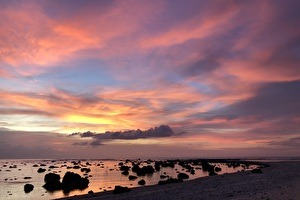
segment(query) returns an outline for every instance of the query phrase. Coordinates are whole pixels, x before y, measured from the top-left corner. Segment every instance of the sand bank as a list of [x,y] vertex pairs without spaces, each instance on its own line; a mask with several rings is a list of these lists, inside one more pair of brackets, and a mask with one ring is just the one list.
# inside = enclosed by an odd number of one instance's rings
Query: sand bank
[[96,193],[92,195],[86,195],[64,198],[62,199],[67,199],[110,200],[118,200],[124,199],[138,200],[136,199],[145,200],[169,199],[171,200],[178,199],[183,200],[187,199],[192,200],[233,199],[244,200],[263,199],[283,199],[300,200],[300,162],[297,161],[293,162],[279,162],[269,163],[270,167],[262,168],[263,174],[254,174],[249,171],[206,177],[180,183],[176,183],[165,185],[158,185],[135,188],[131,191],[127,193],[118,194],[114,194],[111,192],[106,192]]

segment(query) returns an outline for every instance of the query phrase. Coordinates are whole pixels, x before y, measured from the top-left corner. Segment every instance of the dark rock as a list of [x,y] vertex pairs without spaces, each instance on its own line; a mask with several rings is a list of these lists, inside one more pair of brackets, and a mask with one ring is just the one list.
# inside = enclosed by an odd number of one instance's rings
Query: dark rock
[[42,173],[46,171],[46,169],[40,168],[36,171],[39,173]]
[[215,171],[218,172],[222,171],[223,170],[219,167],[215,167]]
[[189,177],[189,175],[184,173],[179,173],[177,176],[178,179],[188,179]]
[[72,172],[66,172],[62,180],[62,189],[66,192],[77,189],[82,190],[88,187],[89,181],[87,178],[82,178],[79,174]]
[[163,185],[172,183],[176,183],[183,182],[183,180],[182,179],[170,178],[166,180],[162,180],[158,182],[158,185]]
[[212,171],[210,171],[209,173],[209,177],[210,176],[218,175],[216,172]]
[[44,182],[47,182],[45,183],[50,182],[59,182],[60,180],[60,175],[53,173],[49,173],[47,174],[46,174],[44,178]]
[[174,161],[166,161],[162,162],[161,166],[165,168],[165,167],[169,167],[174,168],[175,166],[175,165]]
[[139,177],[131,175],[127,178],[130,180],[134,180],[138,178]]
[[153,174],[155,170],[154,170],[153,166],[150,165],[144,166],[141,168],[140,169],[139,165],[134,164],[132,168],[132,171],[136,173],[137,173],[138,176],[145,176],[147,174]]
[[153,174],[155,170],[154,170],[153,166],[149,165],[145,166],[142,168],[143,172],[144,170],[146,174]]
[[120,170],[123,171],[129,171],[130,169],[130,167],[128,166],[122,165],[121,167],[120,165]]
[[125,176],[129,175],[129,171],[124,171],[120,173],[123,175],[127,175]]
[[145,185],[146,183],[144,179],[140,179],[142,180],[138,181],[138,184],[141,185]]
[[256,173],[257,174],[262,173],[262,170],[257,168],[252,170],[251,169],[251,173]]
[[156,161],[155,164],[155,169],[156,171],[160,171],[160,167],[162,163],[161,161]]
[[166,175],[160,175],[160,178],[163,179],[169,177]]
[[81,172],[89,173],[91,170],[90,168],[81,168]]
[[117,186],[116,185],[113,191],[113,194],[118,194],[122,193],[129,192],[132,190],[127,187]]
[[24,187],[24,192],[27,193],[31,192],[34,188],[35,187],[31,184],[25,184]]
[[226,163],[226,164],[230,169],[231,167],[235,168],[240,166],[240,163]]
[[39,167],[37,166],[39,165],[35,164],[31,167]]
[[77,165],[73,166],[73,169],[80,169],[81,167]]
[[206,160],[202,161],[202,167],[203,171],[209,171],[207,172],[214,171],[215,170],[215,166],[210,164],[206,161],[204,161]]
[[90,195],[94,195],[94,193],[91,189],[90,191],[88,191],[89,196]]
[[45,184],[43,186],[46,190],[51,191],[53,191],[60,190],[62,187],[60,180],[60,175],[53,173],[49,173],[47,174],[46,174],[44,178]]
[[33,177],[24,177],[24,179],[31,179]]
[[138,164],[133,164],[132,168],[132,172],[138,173],[136,172],[140,170],[140,168]]

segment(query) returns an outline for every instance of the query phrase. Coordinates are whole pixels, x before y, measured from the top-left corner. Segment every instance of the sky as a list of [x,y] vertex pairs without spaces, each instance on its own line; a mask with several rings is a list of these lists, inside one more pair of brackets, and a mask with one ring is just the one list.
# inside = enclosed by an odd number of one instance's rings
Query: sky
[[119,158],[142,157],[232,157],[300,156],[300,2],[296,0],[213,1],[191,0],[103,0],[99,1],[69,0],[19,0],[8,1],[0,0],[0,158]]

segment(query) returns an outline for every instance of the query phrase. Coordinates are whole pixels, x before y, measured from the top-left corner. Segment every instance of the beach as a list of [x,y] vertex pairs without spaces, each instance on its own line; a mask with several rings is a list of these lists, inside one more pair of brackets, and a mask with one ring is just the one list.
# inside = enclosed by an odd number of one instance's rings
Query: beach
[[240,200],[267,199],[283,199],[296,200],[300,199],[300,161],[286,161],[282,162],[272,162],[268,163],[270,166],[261,169],[263,173],[252,173],[248,171],[239,172],[231,174],[227,174],[205,177],[179,183],[175,183],[163,185],[146,186],[133,189],[129,192],[114,195],[112,191],[62,198],[60,199],[68,200],[72,199],[77,200],[84,199],[97,200],[110,199],[114,200],[137,199],[149,200],[162,199],[187,199],[191,200],[222,199],[236,199]]

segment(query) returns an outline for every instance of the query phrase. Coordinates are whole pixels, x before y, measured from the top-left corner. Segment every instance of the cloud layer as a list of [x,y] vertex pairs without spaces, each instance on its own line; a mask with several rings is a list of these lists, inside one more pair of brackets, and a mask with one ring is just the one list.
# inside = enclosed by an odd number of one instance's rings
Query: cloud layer
[[[29,133],[40,132],[57,132],[67,134],[90,130],[101,134],[92,135],[94,140],[85,141],[83,137],[78,141],[68,142],[69,148],[87,148],[91,146],[106,148],[110,145],[120,145],[120,139],[133,144],[172,146],[196,149],[217,150],[225,148],[241,149],[266,148],[281,148],[279,144],[288,144],[299,137],[300,109],[299,104],[300,70],[299,65],[300,5],[298,1],[253,1],[234,2],[189,0],[185,1],[84,1],[0,1],[0,10],[0,42],[0,126],[7,129]],[[167,130],[149,129],[160,124],[168,124],[173,130]],[[164,136],[174,136],[174,132],[187,132],[177,137],[160,137]],[[294,144],[291,153],[300,150]],[[102,145],[104,140],[110,140],[109,145]],[[149,131],[127,131],[138,129]]]

